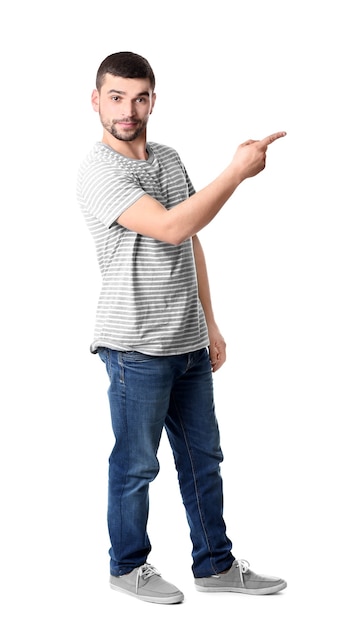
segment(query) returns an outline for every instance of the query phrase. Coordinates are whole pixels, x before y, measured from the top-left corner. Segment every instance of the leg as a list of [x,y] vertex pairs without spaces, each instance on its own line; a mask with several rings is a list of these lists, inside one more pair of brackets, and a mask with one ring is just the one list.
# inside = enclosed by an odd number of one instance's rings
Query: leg
[[196,577],[210,576],[231,567],[234,558],[231,553],[232,545],[226,534],[226,529],[223,517],[223,502],[222,481],[220,473],[220,464],[223,460],[213,398],[212,375],[208,354],[206,349],[190,354],[186,371],[178,377],[172,391],[169,410],[165,425],[174,456],[183,501],[188,519],[193,547],[193,572]]
[[112,423],[115,439],[115,443],[109,462],[108,523],[111,545],[111,575],[121,576],[144,564],[151,549],[147,528],[149,505],[149,484],[156,476],[159,470],[157,455],[161,434],[168,408],[171,388],[171,381],[165,366],[166,360],[137,353],[120,352],[102,348],[100,355],[106,366],[110,380],[109,395]]

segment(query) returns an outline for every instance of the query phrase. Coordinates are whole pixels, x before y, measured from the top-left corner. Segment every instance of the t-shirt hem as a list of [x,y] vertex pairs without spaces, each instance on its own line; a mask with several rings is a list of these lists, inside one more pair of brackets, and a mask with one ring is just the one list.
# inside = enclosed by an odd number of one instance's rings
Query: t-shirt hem
[[185,346],[175,349],[171,348],[167,348],[156,350],[152,349],[147,346],[122,346],[106,341],[96,341],[91,344],[90,351],[93,354],[97,354],[100,348],[107,348],[113,350],[124,352],[130,352],[132,351],[137,352],[151,356],[175,356],[190,353],[204,348],[208,348],[209,344],[209,337],[205,340],[198,343]]

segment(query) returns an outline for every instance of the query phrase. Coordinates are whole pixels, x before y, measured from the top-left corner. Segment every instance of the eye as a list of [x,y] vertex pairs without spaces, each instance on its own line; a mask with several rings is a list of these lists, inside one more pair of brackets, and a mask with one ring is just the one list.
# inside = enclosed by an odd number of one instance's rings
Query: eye
[[114,101],[119,101],[120,99],[120,97],[115,95],[110,97],[112,98],[111,99]]

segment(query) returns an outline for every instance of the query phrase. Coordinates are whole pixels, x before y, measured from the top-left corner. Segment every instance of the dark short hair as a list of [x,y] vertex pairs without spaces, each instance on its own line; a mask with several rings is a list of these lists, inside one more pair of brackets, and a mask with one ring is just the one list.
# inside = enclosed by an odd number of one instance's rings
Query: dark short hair
[[119,76],[125,78],[139,78],[144,79],[148,78],[150,81],[152,91],[154,90],[155,84],[155,77],[152,69],[148,61],[144,57],[132,52],[117,52],[106,57],[102,62],[97,72],[96,79],[96,88],[100,91],[103,84],[105,75],[110,74],[114,76]]

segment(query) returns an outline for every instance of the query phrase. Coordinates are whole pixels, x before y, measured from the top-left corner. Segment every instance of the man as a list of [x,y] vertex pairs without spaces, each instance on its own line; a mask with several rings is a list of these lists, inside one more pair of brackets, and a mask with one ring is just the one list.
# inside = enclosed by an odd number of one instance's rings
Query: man
[[223,494],[220,470],[222,455],[213,399],[212,376],[225,362],[225,343],[214,319],[204,256],[197,233],[214,218],[241,182],[264,169],[267,146],[286,133],[276,133],[260,141],[248,141],[238,147],[231,163],[214,181],[196,194],[177,152],[170,147],[146,141],[147,124],[156,101],[154,73],[147,60],[132,52],[119,52],[109,56],[100,64],[92,97],[93,109],[99,114],[103,129],[102,141],[96,143],[81,165],[78,177],[78,196],[80,205],[94,240],[103,279],[91,352],[100,354],[110,378],[109,397],[115,444],[109,460],[108,524],[111,543],[110,556],[111,587],[146,601],[169,604],[182,602],[184,593],[165,580],[147,560],[151,547],[147,531],[149,485],[159,471],[157,455],[161,434],[165,427],[172,449],[182,496],[190,529],[195,585],[199,591],[219,592],[226,591],[254,594],[276,593],[287,586],[283,579],[259,576],[250,570],[248,561],[234,559],[223,516]]

